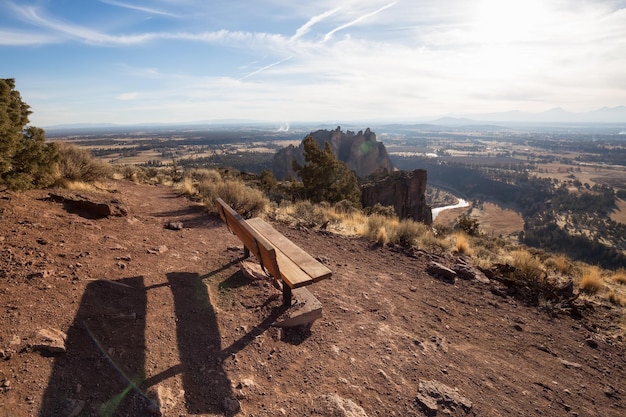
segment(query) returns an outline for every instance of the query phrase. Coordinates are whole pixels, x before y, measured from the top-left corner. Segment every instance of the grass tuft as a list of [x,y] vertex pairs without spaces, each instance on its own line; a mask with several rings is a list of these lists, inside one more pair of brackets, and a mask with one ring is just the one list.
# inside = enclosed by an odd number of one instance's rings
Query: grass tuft
[[463,232],[459,232],[452,235],[454,236],[455,244],[454,248],[456,252],[460,254],[473,255],[473,251],[470,245],[469,237]]
[[584,268],[579,286],[582,292],[590,295],[597,294],[604,286],[601,274],[600,268],[593,266],[588,267]]
[[571,272],[572,267],[572,263],[568,256],[564,254],[557,254],[552,256],[545,261],[545,266],[552,268],[553,270],[562,274],[567,274]]

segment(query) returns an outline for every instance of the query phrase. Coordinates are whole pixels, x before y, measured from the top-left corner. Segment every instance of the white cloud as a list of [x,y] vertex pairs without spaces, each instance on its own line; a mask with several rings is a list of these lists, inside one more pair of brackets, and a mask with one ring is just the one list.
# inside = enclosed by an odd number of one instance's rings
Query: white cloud
[[138,98],[139,97],[139,93],[137,92],[126,92],[128,93],[123,93],[116,96],[116,97],[118,100],[127,101],[134,100]]

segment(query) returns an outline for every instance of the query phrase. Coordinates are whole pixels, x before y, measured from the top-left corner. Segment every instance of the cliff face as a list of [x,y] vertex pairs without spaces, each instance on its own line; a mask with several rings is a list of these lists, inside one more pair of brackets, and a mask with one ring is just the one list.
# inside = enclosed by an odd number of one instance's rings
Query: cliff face
[[374,182],[363,184],[361,188],[362,192],[361,202],[364,207],[370,207],[378,203],[387,206],[393,206],[397,215],[401,218],[405,218],[412,219],[427,224],[432,224],[432,218],[431,208],[426,204],[425,193],[427,178],[427,171],[419,169],[411,172],[402,171],[396,172],[381,180]]
[[[374,173],[382,171],[393,172],[393,166],[384,145],[376,140],[376,135],[368,129],[355,133],[350,131],[342,132],[338,126],[334,131],[320,130],[310,133],[322,149],[327,141],[337,159],[346,163],[356,174],[360,178],[365,178]],[[273,160],[273,172],[277,179],[283,179],[297,176],[292,169],[292,161],[296,160],[301,165],[305,165],[302,142],[298,147],[291,145],[278,151]]]

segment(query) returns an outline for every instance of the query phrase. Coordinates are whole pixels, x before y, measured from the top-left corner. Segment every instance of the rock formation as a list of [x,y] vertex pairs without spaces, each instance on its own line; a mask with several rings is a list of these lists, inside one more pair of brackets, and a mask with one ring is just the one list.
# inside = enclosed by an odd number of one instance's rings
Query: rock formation
[[397,215],[401,218],[406,218],[411,219],[428,224],[432,224],[432,217],[431,208],[426,204],[425,193],[427,178],[427,171],[420,169],[410,172],[402,171],[394,172],[383,179],[368,183],[362,185],[361,190],[362,191],[361,202],[364,207],[371,207],[378,203],[387,206],[393,206]]
[[[327,141],[338,160],[345,162],[356,174],[361,179],[382,171],[393,172],[393,166],[383,143],[377,141],[375,133],[368,128],[364,131],[356,133],[349,131],[343,133],[339,126],[334,131],[320,130],[310,133],[322,149]],[[298,147],[291,145],[278,151],[273,160],[273,172],[277,179],[296,178],[296,175],[292,168],[292,163],[295,159],[300,165],[305,165],[302,142]]]

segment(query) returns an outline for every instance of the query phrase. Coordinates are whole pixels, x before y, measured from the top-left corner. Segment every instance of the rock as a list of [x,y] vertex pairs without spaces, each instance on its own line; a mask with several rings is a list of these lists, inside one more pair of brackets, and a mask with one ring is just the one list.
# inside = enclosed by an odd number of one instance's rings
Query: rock
[[440,411],[445,414],[451,415],[468,414],[474,405],[466,398],[459,394],[458,389],[450,387],[437,381],[434,380],[430,381],[420,381],[416,400],[427,415],[434,416]]
[[170,230],[174,230],[178,231],[179,230],[183,230],[184,226],[182,222],[168,222],[165,226],[165,228]]
[[65,344],[67,337],[65,333],[57,329],[51,328],[46,328],[42,329],[38,329],[30,339],[29,345],[31,346],[34,351],[38,351],[47,355],[57,355],[66,353],[66,348]]
[[476,280],[480,282],[487,283],[491,282],[488,277],[478,269],[466,264],[456,264],[451,269],[456,273],[459,278],[467,280]]
[[52,271],[48,270],[41,270],[43,271],[39,271],[28,274],[26,278],[29,279],[41,279],[46,278],[52,275]]
[[254,380],[250,378],[245,378],[247,379],[242,379],[238,385],[235,387],[238,389],[242,389],[251,387],[255,386],[255,384]]
[[569,362],[569,361],[563,359],[559,359],[560,362],[567,368],[581,368],[582,366],[581,364],[573,362]]
[[50,193],[48,199],[52,201],[63,203],[67,211],[76,213],[84,217],[94,219],[106,217],[121,217],[129,215],[129,211],[126,205],[122,201],[115,199],[107,199],[105,194],[101,194],[93,192],[82,192],[79,194],[63,190],[61,190],[56,193]]
[[598,342],[591,338],[587,338],[585,341],[586,344],[590,347],[594,349],[597,349],[598,347]]
[[285,328],[288,327],[299,327],[312,325],[315,320],[322,317],[322,305],[320,301],[304,287],[300,288],[292,289],[293,304],[286,312],[285,317],[273,324],[273,326]]
[[432,224],[432,216],[431,209],[426,203],[425,192],[427,180],[427,172],[424,170],[415,170],[411,172],[401,171],[395,172],[380,180],[363,184],[361,188],[362,193],[361,202],[364,207],[373,207],[377,202],[385,206],[392,206],[398,216],[403,219],[410,219],[427,224]]
[[456,281],[457,274],[454,270],[450,269],[439,263],[432,260],[428,265],[426,270],[430,275],[441,279],[446,282],[454,284]]
[[[377,141],[376,134],[369,129],[355,133],[351,131],[343,132],[339,127],[331,131],[324,129],[309,133],[323,150],[327,142],[334,155],[341,161],[346,163],[356,174],[360,178],[365,178],[375,173],[383,171],[392,172],[394,168],[383,143]],[[305,164],[304,155],[304,147],[302,143],[297,147],[291,145],[278,151],[275,155],[272,164],[272,170],[277,179],[281,180],[290,176],[295,178],[296,174],[293,170],[292,161],[296,161],[301,165]]]
[[261,267],[260,265],[251,261],[241,261],[240,264],[240,269],[243,275],[248,278],[252,280],[267,280],[271,278]]
[[335,394],[330,394],[325,396],[321,399],[325,406],[327,414],[334,417],[368,417],[363,408],[356,404],[351,399],[345,399]]

